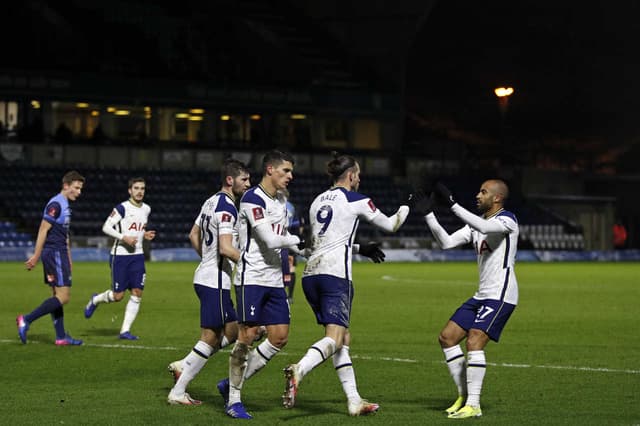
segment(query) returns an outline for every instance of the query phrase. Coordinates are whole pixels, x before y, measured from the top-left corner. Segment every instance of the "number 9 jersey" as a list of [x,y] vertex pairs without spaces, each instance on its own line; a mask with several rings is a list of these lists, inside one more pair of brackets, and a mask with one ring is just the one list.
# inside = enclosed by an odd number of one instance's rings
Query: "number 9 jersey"
[[376,207],[370,198],[357,192],[349,191],[341,187],[334,187],[318,195],[310,206],[309,215],[309,224],[311,228],[311,254],[308,259],[304,272],[304,276],[327,274],[345,279],[352,280],[352,247],[360,219],[373,223],[377,217],[382,214]]
[[232,198],[226,192],[219,192],[205,201],[194,224],[200,228],[201,236],[202,259],[195,272],[193,282],[210,288],[230,290],[231,286],[231,279],[234,263],[226,257],[220,256],[218,248],[218,235],[233,234],[234,245],[237,245],[237,231],[235,227],[238,213]]

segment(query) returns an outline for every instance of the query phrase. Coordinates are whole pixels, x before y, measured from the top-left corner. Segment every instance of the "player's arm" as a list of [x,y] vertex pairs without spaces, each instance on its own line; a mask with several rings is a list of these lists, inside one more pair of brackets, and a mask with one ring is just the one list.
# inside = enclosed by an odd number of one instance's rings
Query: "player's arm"
[[197,224],[194,224],[189,234],[189,239],[193,248],[200,257],[202,257],[202,234],[200,228]]
[[122,216],[115,207],[111,214],[105,221],[102,227],[103,233],[130,246],[135,246],[137,242],[137,238],[130,236],[126,236],[115,229],[115,226],[122,220]]
[[471,227],[484,234],[497,233],[508,233],[509,229],[500,221],[492,220],[487,220],[470,212],[463,207],[456,203],[451,207],[451,211],[464,222]]
[[455,215],[468,225],[478,231],[484,234],[497,233],[507,233],[512,230],[502,221],[492,221],[485,219],[470,212],[456,202],[450,190],[440,182],[435,187],[434,191],[443,204],[447,205]]
[[253,228],[258,239],[265,244],[266,247],[270,249],[295,247],[300,242],[300,238],[294,235],[278,235],[272,231],[271,224],[264,222],[258,224]]
[[300,242],[300,238],[294,235],[277,235],[272,229],[272,225],[268,220],[265,213],[266,206],[257,196],[251,202],[241,202],[240,207],[241,212],[247,219],[257,240],[264,244],[268,249],[285,248],[295,246]]
[[442,249],[449,249],[471,242],[471,233],[470,228],[466,226],[456,231],[452,234],[449,234],[439,223],[433,212],[431,212],[424,217],[436,241]]
[[378,214],[371,222],[372,224],[381,229],[388,232],[396,232],[401,226],[405,221],[409,213],[409,207],[404,205],[399,207],[398,211],[392,216],[388,217],[382,213]]
[[407,205],[401,205],[395,214],[389,217],[376,208],[372,201],[368,197],[355,203],[359,211],[358,215],[378,228],[388,232],[396,232],[406,220],[410,210]]
[[226,234],[219,234],[218,240],[219,254],[229,259],[235,263],[239,260],[240,256],[240,251],[234,246],[233,241],[233,235],[230,233]]
[[38,232],[34,249],[34,253],[25,263],[26,268],[29,270],[33,269],[37,263],[41,255],[47,235],[53,224],[43,219],[40,224]]

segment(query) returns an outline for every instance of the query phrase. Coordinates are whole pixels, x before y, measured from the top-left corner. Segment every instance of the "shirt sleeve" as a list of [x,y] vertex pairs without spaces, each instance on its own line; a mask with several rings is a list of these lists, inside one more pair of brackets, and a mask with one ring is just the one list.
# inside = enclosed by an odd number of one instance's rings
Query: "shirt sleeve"
[[115,227],[122,219],[122,217],[118,209],[114,208],[109,216],[105,221],[101,230],[107,235],[120,240],[122,239],[124,235],[116,230]]
[[488,220],[470,212],[458,204],[454,204],[451,208],[455,215],[459,217],[464,222],[474,229],[484,234],[499,233],[511,233],[514,229],[514,225],[517,226],[513,220],[505,216],[498,216],[499,220]]
[[378,209],[370,198],[364,198],[353,203],[359,217],[379,228],[387,232],[396,232],[405,221],[409,212],[409,206],[401,206],[395,214],[390,217],[388,217]]
[[434,237],[442,249],[450,249],[471,242],[472,239],[470,226],[466,225],[450,235],[439,223],[433,212],[431,212],[424,217]]
[[218,225],[218,231],[219,235],[229,234],[233,234],[234,228],[237,218],[237,214],[229,211],[223,210],[217,210],[215,214]]
[[61,213],[61,205],[56,201],[49,203],[46,207],[44,212],[43,219],[44,220],[52,224],[56,222],[56,220],[60,217]]

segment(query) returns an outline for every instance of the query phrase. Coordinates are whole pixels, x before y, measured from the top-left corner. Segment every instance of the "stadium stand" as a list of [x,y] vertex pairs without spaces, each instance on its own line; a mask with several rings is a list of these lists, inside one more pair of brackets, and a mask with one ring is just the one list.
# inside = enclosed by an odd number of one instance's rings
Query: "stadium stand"
[[[87,179],[81,198],[72,205],[73,215],[71,231],[75,242],[103,247],[109,244],[101,229],[104,220],[115,205],[127,198],[127,181],[132,176],[144,176],[147,182],[146,202],[153,207],[148,228],[157,230],[158,234],[152,244],[152,248],[190,248],[188,234],[201,204],[219,185],[217,173],[203,171],[92,169],[85,169],[81,172]],[[0,178],[7,183],[0,191],[1,207],[6,216],[14,218],[16,222],[3,222],[0,228],[0,246],[17,247],[32,246],[46,200],[59,190],[59,181],[66,169],[51,167],[6,166],[0,172]],[[579,228],[546,210],[513,196],[511,208],[518,214],[521,223],[520,248],[542,250],[583,250],[584,242]],[[399,248],[435,248],[431,235],[422,218],[411,215],[406,223],[395,235],[383,234],[365,222],[360,224],[359,237],[361,241],[381,240],[386,247]],[[367,176],[361,187],[361,192],[370,196],[384,213],[391,215],[410,193],[409,186],[396,184],[387,177]],[[309,206],[316,195],[330,184],[323,174],[297,174],[290,186],[291,200],[303,216],[307,216]],[[477,179],[456,177],[449,180],[455,185],[457,196],[461,204],[473,211]],[[451,232],[463,224],[446,209],[437,207],[436,211],[444,227]]]

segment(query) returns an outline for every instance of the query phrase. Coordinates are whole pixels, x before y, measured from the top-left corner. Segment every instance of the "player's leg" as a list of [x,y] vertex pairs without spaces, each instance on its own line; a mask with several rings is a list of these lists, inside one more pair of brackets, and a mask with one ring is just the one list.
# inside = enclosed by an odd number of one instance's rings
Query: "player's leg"
[[450,320],[441,331],[439,335],[439,342],[442,349],[447,367],[457,389],[458,396],[454,403],[445,410],[449,414],[454,413],[463,406],[467,395],[466,361],[464,353],[459,343],[463,340],[467,332],[456,323]]
[[467,398],[464,406],[458,410],[448,415],[452,418],[457,418],[480,417],[482,414],[480,407],[480,397],[484,378],[486,370],[486,363],[484,349],[489,340],[489,336],[483,331],[477,329],[471,328],[468,333],[467,340],[467,357],[466,378]]
[[200,339],[194,346],[187,356],[181,362],[182,367],[181,372],[167,399],[170,404],[195,405],[199,405],[201,402],[190,397],[186,390],[189,383],[193,380],[206,364],[209,358],[215,354],[219,348],[219,343],[222,333],[221,329],[202,328]]
[[229,388],[227,402],[225,406],[225,410],[226,414],[234,418],[240,418],[249,419],[253,417],[245,409],[241,401],[241,391],[244,383],[244,379],[247,366],[247,362],[250,346],[247,342],[251,340],[251,327],[241,323],[238,323],[238,338],[230,354],[229,361],[229,371],[228,380]]
[[283,406],[291,409],[294,405],[299,386],[304,376],[333,355],[336,351],[337,347],[341,346],[348,323],[350,302],[349,287],[348,281],[323,275],[321,276],[308,276],[303,278],[303,291],[308,302],[316,317],[317,323],[325,326],[325,336],[311,345],[303,357],[295,364],[291,364],[284,369],[285,381],[285,389],[283,393]]
[[127,269],[127,275],[128,285],[131,293],[125,309],[125,313],[121,327],[119,338],[129,340],[137,340],[138,336],[131,334],[130,329],[138,314],[145,284],[146,272],[144,262],[144,254],[130,256],[129,265]]
[[[200,301],[200,316],[201,334],[200,339],[184,359],[170,364],[169,369],[174,375],[176,382],[168,397],[168,402],[172,404],[195,405],[200,404],[186,393],[186,388],[190,382],[201,370],[208,360],[212,356],[219,350],[224,330],[233,333],[232,327],[227,327],[224,321],[230,321],[237,325],[235,312],[232,304],[229,290],[220,290],[198,284],[194,284],[195,291]],[[178,369],[177,362],[180,365]]]
[[[247,412],[241,401],[241,392],[244,382],[247,368],[249,353],[257,328],[256,324],[252,321],[258,318],[262,302],[264,292],[263,287],[257,286],[235,286],[237,308],[238,326],[238,336],[229,357],[228,392],[228,397],[225,409],[226,414],[234,418],[249,419],[253,417]],[[218,383],[218,388],[222,393],[221,386],[224,385],[224,380]]]
[[379,404],[370,402],[362,398],[358,392],[356,379],[352,361],[349,354],[350,346],[350,334],[347,329],[344,337],[342,346],[332,357],[334,367],[348,400],[348,411],[351,416],[356,416],[365,415],[377,412],[379,408]]
[[461,348],[460,343],[466,336],[468,331],[472,326],[475,320],[477,311],[480,305],[476,299],[471,298],[465,302],[456,310],[440,333],[438,339],[444,355],[447,367],[457,389],[458,396],[452,405],[451,405],[444,411],[450,415],[463,407],[468,394],[467,389],[467,361]]
[[56,262],[58,270],[59,278],[52,287],[54,295],[60,301],[61,306],[52,312],[51,315],[56,333],[55,345],[81,345],[83,340],[75,339],[68,334],[65,328],[64,321],[64,314],[63,305],[67,304],[70,300],[71,288],[71,264],[66,250],[56,251]]
[[64,322],[64,312],[63,308],[64,304],[68,303],[70,296],[70,287],[61,286],[61,287],[52,286],[53,293],[57,299],[61,302],[60,306],[56,309],[50,314],[52,319],[53,324],[56,335],[56,344],[60,344],[64,341],[67,336],[65,329]]
[[[261,287],[264,294],[261,299],[262,303],[255,309],[256,317],[259,324],[264,324],[267,331],[267,337],[256,347],[250,351],[248,358],[247,369],[245,373],[245,379],[249,379],[264,367],[287,343],[289,332],[290,313],[286,293],[284,288],[277,288]],[[252,328],[252,336],[254,340],[257,335],[260,326]]]
[[286,408],[293,408],[295,402],[299,387],[304,376],[310,372],[329,358],[336,352],[336,341],[342,342],[342,336],[344,333],[344,327],[333,325],[327,325],[326,336],[312,344],[303,357],[295,364],[290,364],[284,369],[285,381],[285,389],[283,395],[283,406]]
[[480,397],[486,370],[486,361],[484,349],[490,339],[497,342],[503,329],[516,306],[497,300],[479,300],[473,325],[469,329],[467,339],[467,367],[466,371],[468,396],[464,407],[449,416],[451,418],[465,418],[482,416],[480,405]]
[[120,276],[124,276],[123,272],[117,273],[118,269],[123,269],[127,265],[121,264],[122,257],[110,255],[109,261],[111,284],[111,288],[101,293],[93,293],[86,305],[84,311],[84,315],[87,319],[91,318],[99,304],[108,303],[119,302],[123,297],[125,289],[124,287],[125,283],[121,280]]
[[[24,315],[19,315],[16,319],[18,333],[22,343],[26,343],[27,339],[27,333],[31,323],[43,316],[58,311],[66,301],[56,297],[55,287],[64,285],[65,281],[70,283],[70,266],[66,250],[63,251],[50,249],[44,249],[41,256],[43,268],[44,283],[52,288],[52,297],[45,299],[41,304],[28,314]],[[66,259],[65,264],[66,268],[63,268],[62,261]]]
[[[228,345],[236,342],[238,335],[238,326],[237,317],[231,300],[229,295],[229,306],[230,310],[227,316],[228,322],[224,325],[223,334],[220,344],[221,349]],[[227,406],[229,399],[229,392],[230,388],[228,376],[219,381],[216,386],[223,399],[225,408]]]

